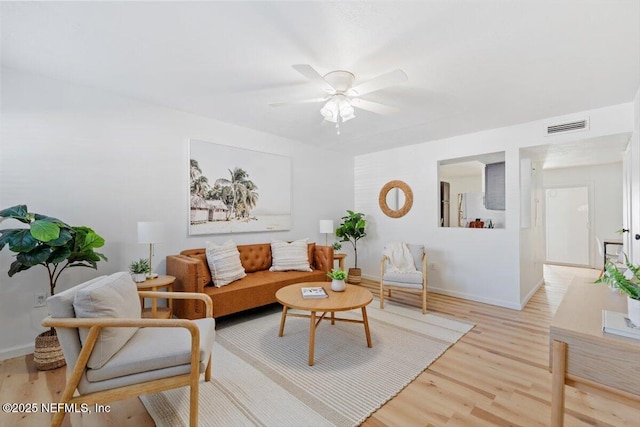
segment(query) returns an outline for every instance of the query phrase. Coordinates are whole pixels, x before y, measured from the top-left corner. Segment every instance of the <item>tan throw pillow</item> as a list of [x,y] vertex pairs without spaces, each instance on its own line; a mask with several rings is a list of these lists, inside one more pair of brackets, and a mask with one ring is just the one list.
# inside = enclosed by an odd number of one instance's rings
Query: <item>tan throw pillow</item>
[[288,271],[292,270],[299,271],[312,271],[309,265],[308,251],[307,244],[307,239],[301,239],[290,243],[282,241],[275,240],[271,243],[272,259],[272,266],[270,267],[270,271]]
[[[74,296],[73,306],[77,318],[141,318],[141,307],[136,285],[128,272],[119,272],[106,277],[79,291]],[[88,362],[87,366],[92,369],[101,368],[113,355],[117,353],[136,332],[138,327],[122,328],[103,328],[97,340]],[[88,334],[88,328],[79,328],[79,334],[83,346]]]
[[240,260],[240,255],[236,245],[233,240],[229,240],[222,245],[217,245],[211,242],[206,242],[206,256],[213,282],[216,287],[221,287],[229,284],[246,276],[246,274]]

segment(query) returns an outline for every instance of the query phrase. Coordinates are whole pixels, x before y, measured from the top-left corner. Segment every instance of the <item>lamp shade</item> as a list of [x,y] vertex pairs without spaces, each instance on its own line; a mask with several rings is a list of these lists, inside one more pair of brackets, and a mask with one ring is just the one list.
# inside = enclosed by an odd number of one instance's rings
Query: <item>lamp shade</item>
[[319,225],[319,231],[320,233],[329,234],[334,232],[334,225],[333,220],[320,220]]
[[145,244],[149,244],[161,242],[165,240],[164,223],[155,221],[148,221],[146,222],[138,222],[137,226],[138,232],[138,243]]

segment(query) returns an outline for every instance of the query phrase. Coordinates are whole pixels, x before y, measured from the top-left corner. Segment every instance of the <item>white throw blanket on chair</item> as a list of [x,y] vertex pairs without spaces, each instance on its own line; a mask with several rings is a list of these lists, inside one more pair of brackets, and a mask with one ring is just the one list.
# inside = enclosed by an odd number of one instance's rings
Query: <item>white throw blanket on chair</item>
[[393,243],[386,245],[383,254],[388,257],[390,265],[386,272],[390,273],[414,273],[417,271],[415,265],[412,254],[405,243],[398,242],[400,243]]

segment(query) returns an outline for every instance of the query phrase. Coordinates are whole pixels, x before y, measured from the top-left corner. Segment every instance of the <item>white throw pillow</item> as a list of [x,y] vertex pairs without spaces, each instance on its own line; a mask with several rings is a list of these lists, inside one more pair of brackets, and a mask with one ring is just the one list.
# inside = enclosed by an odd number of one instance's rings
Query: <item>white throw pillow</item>
[[211,242],[206,242],[206,257],[211,273],[214,286],[221,287],[229,284],[246,276],[246,274],[240,260],[240,255],[236,245],[233,240],[229,240],[222,245],[218,245]]
[[[103,278],[79,291],[74,296],[73,306],[77,318],[141,318],[141,307],[136,285],[128,272],[119,272]],[[114,354],[118,352],[137,331],[138,327],[119,328],[103,328],[100,334],[86,366],[93,369],[101,368]],[[79,334],[83,346],[88,334],[89,328],[79,328]]]
[[301,271],[312,271],[309,264],[307,245],[307,239],[301,239],[290,243],[282,241],[275,240],[271,242],[272,262],[272,266],[270,267],[270,271],[288,271],[292,270]]

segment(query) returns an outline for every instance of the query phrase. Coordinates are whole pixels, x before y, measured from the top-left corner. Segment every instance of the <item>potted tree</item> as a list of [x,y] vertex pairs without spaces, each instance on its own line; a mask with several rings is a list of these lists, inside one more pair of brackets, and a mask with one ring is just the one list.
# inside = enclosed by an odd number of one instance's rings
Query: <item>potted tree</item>
[[146,281],[147,277],[147,273],[150,273],[150,269],[149,260],[141,257],[138,261],[132,261],[129,267],[129,271],[133,276],[134,281],[138,283]]
[[614,288],[618,289],[627,295],[627,315],[629,319],[636,327],[640,327],[640,266],[634,266],[625,254],[625,264],[628,269],[627,273],[620,271],[616,265],[611,260],[607,260],[605,267],[605,271],[602,277],[595,282],[597,283],[605,283]]
[[350,283],[361,283],[361,270],[358,266],[357,245],[357,241],[366,236],[366,221],[363,213],[359,213],[347,210],[348,215],[342,217],[342,223],[336,230],[335,235],[339,238],[341,242],[349,242],[352,244],[354,251],[354,268],[350,268],[348,271],[348,277],[347,281]]
[[[93,250],[104,245],[104,239],[87,226],[71,226],[58,219],[36,213],[29,213],[26,205],[18,205],[0,211],[0,220],[11,218],[29,226],[26,228],[0,229],[0,251],[6,246],[13,252],[17,254],[8,271],[9,277],[38,265],[42,266],[47,270],[49,281],[50,294],[54,295],[56,284],[62,272],[71,267],[85,267],[97,269],[97,262],[108,259],[102,254]],[[41,370],[53,369],[65,365],[54,327],[36,337],[34,360],[37,368]]]

